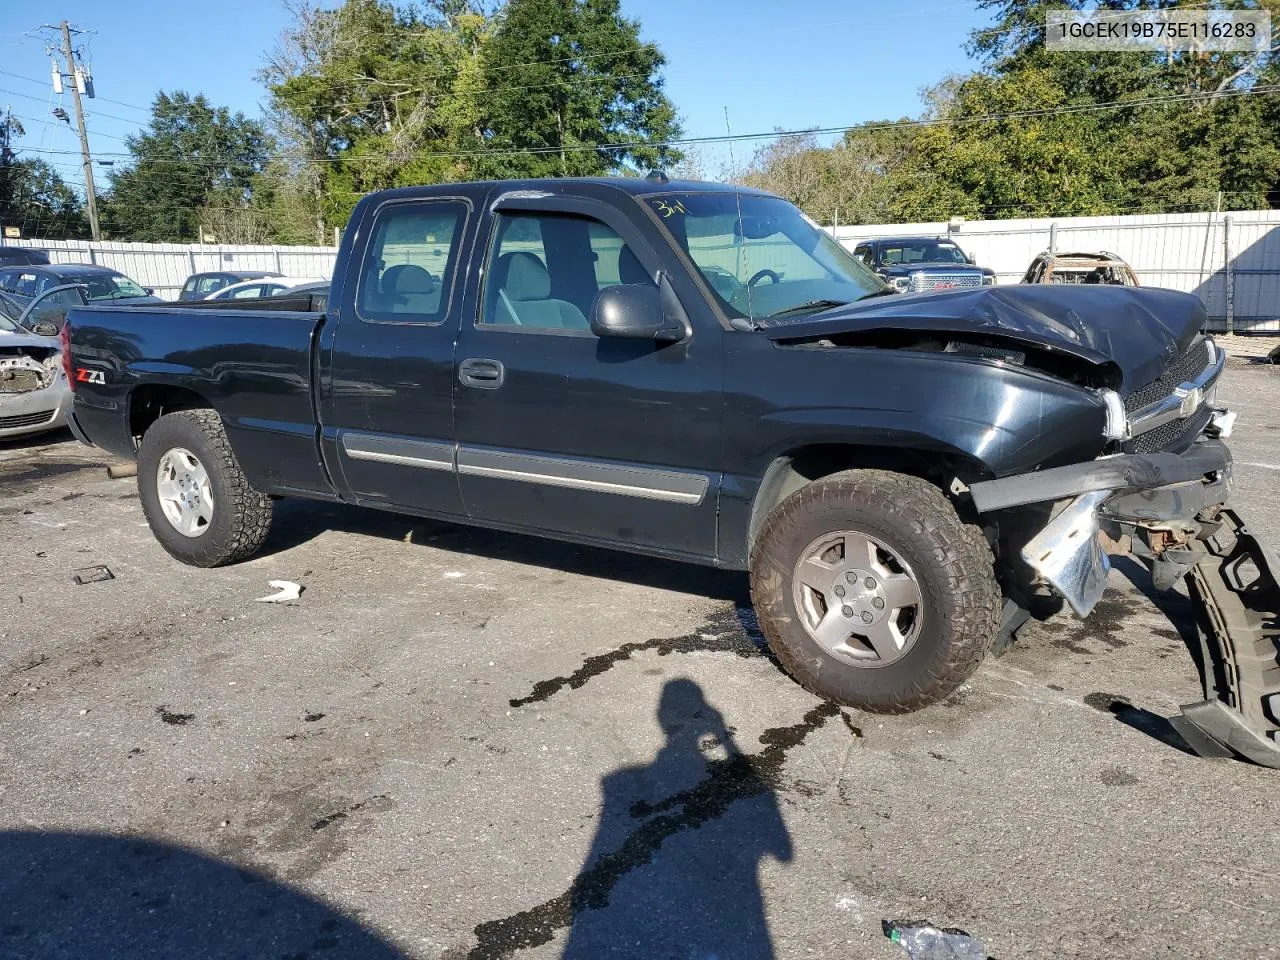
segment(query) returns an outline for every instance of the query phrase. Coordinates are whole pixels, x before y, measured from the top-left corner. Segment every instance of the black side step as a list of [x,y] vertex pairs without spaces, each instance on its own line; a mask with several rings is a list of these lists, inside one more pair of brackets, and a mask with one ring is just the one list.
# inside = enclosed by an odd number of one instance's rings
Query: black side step
[[[1280,768],[1280,596],[1280,563],[1233,508],[1224,508],[1203,527],[1206,552],[1186,576],[1190,596],[1197,606],[1199,634],[1203,655],[1204,701],[1181,707],[1184,720],[1215,743],[1248,760],[1267,767]],[[1202,755],[1224,755],[1192,735],[1187,741]]]

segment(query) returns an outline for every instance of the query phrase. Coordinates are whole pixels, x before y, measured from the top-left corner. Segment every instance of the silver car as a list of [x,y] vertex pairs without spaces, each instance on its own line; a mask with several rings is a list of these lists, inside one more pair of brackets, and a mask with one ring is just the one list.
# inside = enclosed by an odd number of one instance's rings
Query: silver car
[[82,289],[74,286],[64,286],[49,291],[36,298],[15,318],[9,302],[0,303],[0,439],[4,439],[56,429],[65,425],[73,396],[62,365],[62,345],[58,335],[69,307],[86,303]]

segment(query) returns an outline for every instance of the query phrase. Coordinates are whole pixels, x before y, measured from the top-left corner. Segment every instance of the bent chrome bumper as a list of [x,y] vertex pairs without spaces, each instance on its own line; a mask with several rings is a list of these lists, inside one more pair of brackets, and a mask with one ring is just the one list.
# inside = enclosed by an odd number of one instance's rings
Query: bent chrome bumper
[[1079,616],[1087,617],[1105,591],[1110,564],[1100,542],[1099,508],[1110,494],[1106,490],[1079,495],[1021,550],[1022,559],[1061,595]]
[[1021,559],[1083,618],[1089,614],[1104,593],[1110,564],[1099,536],[1105,530],[1115,538],[1120,532],[1143,536],[1159,531],[1175,531],[1179,538],[1199,528],[1196,518],[1206,510],[1226,504],[1230,495],[1232,459],[1228,447],[1217,439],[1203,439],[1181,454],[1126,455],[975,484],[970,489],[979,513],[1050,501],[1070,501],[1020,551]]

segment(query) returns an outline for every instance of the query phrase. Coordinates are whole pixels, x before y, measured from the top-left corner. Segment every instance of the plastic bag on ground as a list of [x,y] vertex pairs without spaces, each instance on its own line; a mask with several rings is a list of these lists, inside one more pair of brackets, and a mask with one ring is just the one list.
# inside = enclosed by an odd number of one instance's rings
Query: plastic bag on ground
[[883,935],[904,948],[910,960],[987,960],[987,955],[981,940],[970,936],[962,930],[952,928],[940,929],[927,921],[905,922],[884,920],[882,924]]

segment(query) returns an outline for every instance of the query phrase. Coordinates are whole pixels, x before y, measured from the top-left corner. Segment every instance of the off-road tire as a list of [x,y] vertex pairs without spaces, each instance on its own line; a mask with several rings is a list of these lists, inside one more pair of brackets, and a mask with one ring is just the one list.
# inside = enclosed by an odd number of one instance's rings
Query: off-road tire
[[[261,547],[269,532],[272,513],[272,500],[251,487],[232,450],[219,414],[209,408],[173,412],[157,419],[144,434],[138,453],[138,487],[144,513],[155,537],[166,551],[181,562],[197,567],[214,567],[242,561],[254,555]],[[161,459],[172,448],[186,448],[200,460],[208,474],[214,503],[213,514],[207,530],[198,537],[187,537],[175,529],[165,516],[157,494],[157,472]]]
[[[849,470],[820,479],[798,490],[774,509],[754,544],[750,561],[751,594],[762,631],[781,664],[802,686],[821,697],[871,712],[902,714],[947,698],[973,673],[992,644],[1000,623],[1001,595],[995,579],[991,549],[979,528],[963,522],[939,490],[920,478],[879,470]],[[796,608],[791,578],[802,550],[826,532],[856,529],[891,547],[911,566],[921,591],[925,616],[914,646],[897,661],[874,668],[852,665],[828,653],[809,635]]]

